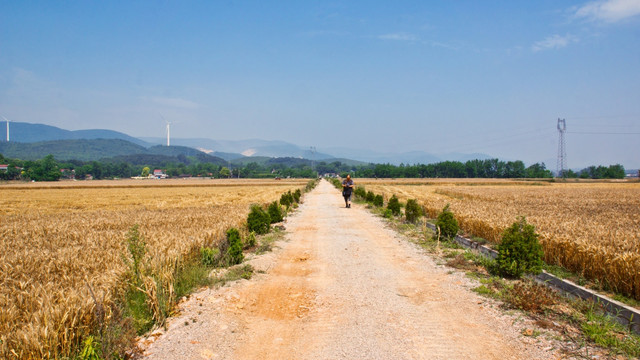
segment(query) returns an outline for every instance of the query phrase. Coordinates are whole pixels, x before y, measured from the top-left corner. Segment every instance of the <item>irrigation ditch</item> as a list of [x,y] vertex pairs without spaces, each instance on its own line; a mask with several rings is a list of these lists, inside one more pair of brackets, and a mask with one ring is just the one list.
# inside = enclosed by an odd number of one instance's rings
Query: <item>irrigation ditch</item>
[[[562,279],[543,270],[542,274],[532,277],[538,282],[554,289],[566,295],[593,301],[601,306],[606,312],[614,317],[616,321],[628,328],[636,334],[640,334],[640,310],[633,308],[613,299],[576,284],[568,280]],[[462,246],[476,251],[483,256],[494,259],[498,256],[498,252],[473,240],[457,235],[455,241]],[[427,222],[426,226],[435,231],[437,230],[435,225]]]

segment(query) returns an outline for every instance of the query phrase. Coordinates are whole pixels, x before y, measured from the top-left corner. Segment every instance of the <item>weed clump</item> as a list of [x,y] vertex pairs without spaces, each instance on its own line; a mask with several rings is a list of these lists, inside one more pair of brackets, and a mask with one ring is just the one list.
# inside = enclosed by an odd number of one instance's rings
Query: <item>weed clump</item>
[[423,214],[422,213],[422,209],[419,205],[416,199],[409,199],[405,207],[405,216],[407,221],[413,223],[417,221]]
[[[271,220],[270,219],[270,215],[266,212],[258,205],[252,205],[250,212],[248,216],[247,221],[248,230],[256,233],[257,234],[265,234],[269,232]],[[282,198],[281,203],[282,205]]]
[[387,209],[391,211],[394,216],[396,216],[400,215],[401,208],[399,200],[394,194],[389,200],[387,205]]
[[267,209],[270,218],[270,222],[271,224],[283,221],[283,217],[282,210],[280,206],[277,201],[275,201],[269,205],[268,210]]
[[449,209],[450,205],[448,203],[438,215],[437,219],[435,224],[440,230],[441,235],[447,239],[454,239],[459,231],[459,225],[453,214]]
[[507,228],[503,233],[501,243],[497,245],[498,256],[496,260],[495,272],[507,277],[519,278],[526,273],[537,274],[542,271],[543,259],[543,251],[538,239],[539,235],[535,233],[535,229],[533,225],[527,223],[523,216],[518,221],[514,222],[511,227]]
[[359,186],[355,188],[354,193],[356,197],[362,199],[366,199],[367,193],[364,186]]
[[541,313],[552,305],[556,304],[556,296],[554,292],[546,286],[542,285],[530,280],[522,281],[516,283],[507,291],[505,299],[509,304],[518,309],[529,311],[535,313]]
[[203,247],[202,246],[200,250],[201,260],[202,264],[209,267],[213,267],[217,265],[219,263],[220,257],[220,250],[217,248]]
[[256,246],[257,244],[256,233],[252,231],[253,232],[250,232],[245,242],[245,248],[251,248]]

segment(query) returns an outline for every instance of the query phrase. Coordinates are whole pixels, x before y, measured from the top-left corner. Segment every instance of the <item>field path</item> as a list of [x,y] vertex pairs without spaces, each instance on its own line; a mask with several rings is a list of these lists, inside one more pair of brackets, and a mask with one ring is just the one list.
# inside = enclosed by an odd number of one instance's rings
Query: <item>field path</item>
[[257,257],[251,263],[258,269],[264,269],[265,273],[220,289],[208,289],[194,295],[182,305],[181,315],[170,322],[168,331],[147,347],[145,354],[150,359],[523,359],[550,358],[539,348],[528,344],[511,324],[463,285],[464,277],[459,274],[448,274],[447,269],[437,265],[412,244],[401,239],[378,218],[359,205],[346,209],[338,191],[325,181],[321,181],[316,189],[307,195],[298,212],[287,221],[287,240],[278,251]]

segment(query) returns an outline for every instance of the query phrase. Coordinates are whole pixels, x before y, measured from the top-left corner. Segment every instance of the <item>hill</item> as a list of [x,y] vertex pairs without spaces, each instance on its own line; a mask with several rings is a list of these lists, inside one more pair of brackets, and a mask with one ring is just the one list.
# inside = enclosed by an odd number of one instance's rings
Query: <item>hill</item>
[[24,160],[36,160],[51,154],[58,160],[70,160],[72,159],[86,161],[100,160],[101,158],[140,153],[147,153],[148,150],[144,147],[124,140],[116,139],[99,139],[87,140],[83,139],[81,140],[68,140],[46,141],[29,143],[9,142],[0,142],[0,153],[6,157]]
[[[120,132],[102,129],[82,130],[71,131],[48,125],[19,122],[10,122],[10,142],[30,143],[62,140],[99,139],[117,139],[124,140],[137,145],[145,147],[149,147],[151,144],[139,139]],[[0,126],[0,139],[6,139],[6,126]]]
[[58,160],[72,160],[91,161],[104,160],[110,162],[127,162],[135,165],[150,164],[187,163],[195,162],[210,163],[222,166],[228,164],[224,159],[206,154],[191,148],[179,146],[155,146],[148,148],[120,139],[98,139],[84,140],[66,140],[35,142],[34,143],[0,142],[0,153],[6,157],[24,160],[37,160],[51,154]]

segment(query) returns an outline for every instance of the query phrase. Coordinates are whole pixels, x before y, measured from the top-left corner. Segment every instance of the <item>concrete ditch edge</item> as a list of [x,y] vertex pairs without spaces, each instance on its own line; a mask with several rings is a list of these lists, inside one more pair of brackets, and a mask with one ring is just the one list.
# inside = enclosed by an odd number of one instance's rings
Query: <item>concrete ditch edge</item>
[[[618,322],[637,334],[640,334],[640,310],[633,308],[615,300],[569,281],[543,271],[543,272],[535,277],[536,280],[546,285],[571,296],[576,296],[586,300],[590,300],[600,305],[609,314],[615,317]],[[498,252],[488,247],[478,243],[472,240],[458,235],[454,240],[462,246],[476,251],[485,256],[493,259],[497,258]],[[426,223],[429,228],[436,231],[436,226],[430,223]]]

